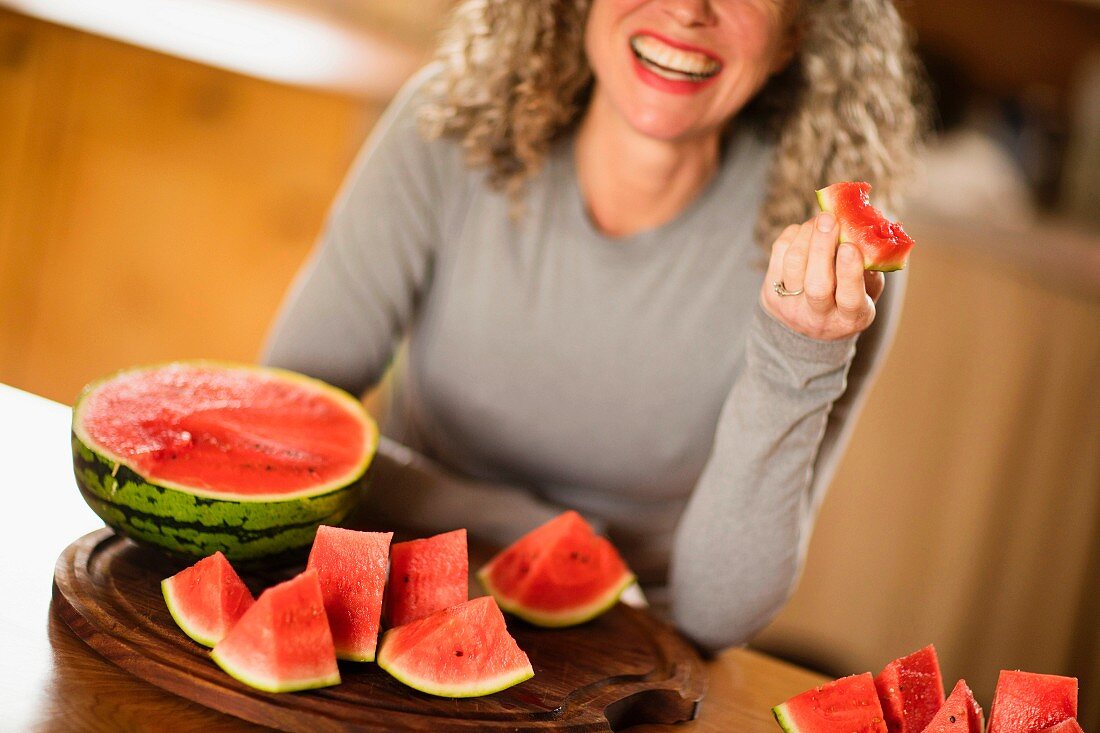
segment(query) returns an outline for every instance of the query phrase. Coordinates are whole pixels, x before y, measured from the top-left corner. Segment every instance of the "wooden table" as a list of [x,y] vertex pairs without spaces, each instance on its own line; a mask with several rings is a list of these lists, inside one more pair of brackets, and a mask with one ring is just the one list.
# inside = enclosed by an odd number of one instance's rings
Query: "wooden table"
[[[52,572],[56,558],[71,541],[103,525],[79,497],[72,474],[69,443],[70,408],[0,384],[0,463],[4,468],[3,490],[7,493],[0,547],[4,586],[0,608],[0,731],[204,731],[252,731],[261,729],[177,697],[128,674],[96,654],[50,613]],[[777,733],[769,707],[824,680],[821,676],[748,649],[733,649],[708,664],[709,688],[698,721],[678,726],[641,726],[632,730],[731,733]]]

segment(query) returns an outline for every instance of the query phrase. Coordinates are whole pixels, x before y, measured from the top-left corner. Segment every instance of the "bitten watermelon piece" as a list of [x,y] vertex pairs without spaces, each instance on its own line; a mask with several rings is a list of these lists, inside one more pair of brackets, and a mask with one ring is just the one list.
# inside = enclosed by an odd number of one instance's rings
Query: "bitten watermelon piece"
[[983,711],[977,703],[971,691],[964,680],[959,680],[954,689],[943,705],[924,730],[924,733],[982,733],[984,724]]
[[425,617],[445,608],[465,602],[468,598],[468,558],[466,529],[461,529],[427,538],[392,544],[390,551],[390,564],[389,583],[385,599],[387,623],[392,627],[400,626]]
[[575,511],[567,511],[525,535],[495,557],[478,572],[478,578],[489,593],[495,597],[501,608],[533,624],[550,627],[572,626],[590,620],[612,607],[622,593],[635,579],[612,544],[596,534],[584,519]]
[[869,196],[871,186],[864,182],[841,182],[816,191],[820,210],[833,213],[839,227],[839,242],[853,244],[863,253],[865,270],[890,271],[899,270],[905,267],[914,242],[903,229],[900,223],[890,221],[877,209],[870,205]]
[[871,673],[865,673],[839,679],[796,696],[773,708],[773,713],[780,726],[789,733],[888,733]]
[[1040,733],[1085,733],[1076,718],[1069,718],[1048,728],[1044,728]]
[[889,733],[921,733],[943,705],[945,698],[941,672],[934,646],[929,646],[889,663],[874,680]]
[[1040,674],[1019,671],[1001,670],[996,688],[990,716],[988,733],[1035,733],[1069,718],[1077,718],[1077,678]]
[[295,578],[267,589],[211,652],[212,659],[232,677],[252,687],[269,692],[287,692],[335,685],[341,682],[317,573],[307,569]]
[[387,631],[383,637],[378,655],[378,664],[395,678],[412,688],[433,695],[457,698],[487,695],[510,687],[532,677],[534,673],[528,658],[508,632],[503,615],[492,597],[485,596],[444,609],[417,621]]
[[205,646],[212,647],[222,639],[254,602],[254,598],[220,550],[161,582],[161,586],[167,607],[179,627],[192,639]]
[[374,661],[379,631],[383,594],[386,580],[388,555],[392,532],[364,532],[321,525],[308,558],[307,567],[317,572],[324,600],[324,605],[338,658],[353,661]]

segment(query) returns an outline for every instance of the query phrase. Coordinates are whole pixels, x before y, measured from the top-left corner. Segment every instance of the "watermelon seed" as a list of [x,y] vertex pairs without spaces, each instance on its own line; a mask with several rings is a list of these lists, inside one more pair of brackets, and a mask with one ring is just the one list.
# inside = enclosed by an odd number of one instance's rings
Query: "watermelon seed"
[[951,715],[953,716],[949,716],[949,722],[951,723],[955,723],[956,721],[956,720],[955,716]]
[[455,652],[455,656],[457,657],[461,657],[463,656],[463,652],[460,650],[456,650]]
[[408,575],[404,575],[403,579],[404,583],[409,583],[410,581],[410,576]]

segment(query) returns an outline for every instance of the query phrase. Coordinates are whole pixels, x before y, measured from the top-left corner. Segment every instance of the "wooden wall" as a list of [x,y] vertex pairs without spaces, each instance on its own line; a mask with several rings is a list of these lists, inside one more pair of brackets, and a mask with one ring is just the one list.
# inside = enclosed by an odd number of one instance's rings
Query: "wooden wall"
[[190,357],[255,360],[267,325],[289,281],[312,244],[347,166],[379,110],[360,101],[265,83],[0,11],[0,381],[70,404],[85,382],[129,364]]

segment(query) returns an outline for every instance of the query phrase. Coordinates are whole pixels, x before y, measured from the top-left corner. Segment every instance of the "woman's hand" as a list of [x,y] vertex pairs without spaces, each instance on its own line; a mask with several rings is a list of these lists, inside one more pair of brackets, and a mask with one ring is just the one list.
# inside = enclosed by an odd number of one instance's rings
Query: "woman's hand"
[[[796,332],[818,340],[839,340],[861,332],[873,322],[876,313],[875,304],[884,287],[884,276],[881,272],[864,271],[862,255],[854,245],[845,244],[838,247],[839,229],[832,213],[822,213],[802,224],[787,227],[773,245],[768,271],[761,292],[762,305],[767,312]],[[778,281],[788,292],[802,290],[801,294],[780,296],[775,285]]]

